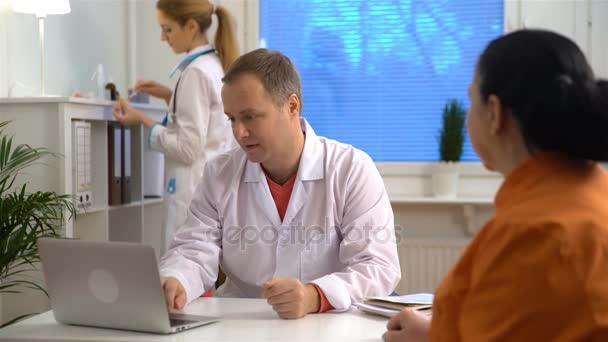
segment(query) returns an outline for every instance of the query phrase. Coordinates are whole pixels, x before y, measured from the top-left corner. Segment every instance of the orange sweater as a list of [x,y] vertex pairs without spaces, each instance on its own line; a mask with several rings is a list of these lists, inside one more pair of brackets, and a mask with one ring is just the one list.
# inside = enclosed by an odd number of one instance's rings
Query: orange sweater
[[457,264],[443,280],[436,292],[430,331],[430,341],[578,341],[608,341],[608,174],[597,163],[568,161],[555,154],[543,153],[525,162],[507,176],[495,199],[496,216],[484,226]]

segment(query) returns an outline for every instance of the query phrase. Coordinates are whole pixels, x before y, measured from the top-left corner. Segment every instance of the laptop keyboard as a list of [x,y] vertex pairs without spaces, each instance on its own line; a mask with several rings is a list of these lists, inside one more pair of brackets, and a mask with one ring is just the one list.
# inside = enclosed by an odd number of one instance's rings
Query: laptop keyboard
[[174,327],[177,326],[185,325],[195,323],[198,321],[187,320],[177,319],[170,318],[170,326]]

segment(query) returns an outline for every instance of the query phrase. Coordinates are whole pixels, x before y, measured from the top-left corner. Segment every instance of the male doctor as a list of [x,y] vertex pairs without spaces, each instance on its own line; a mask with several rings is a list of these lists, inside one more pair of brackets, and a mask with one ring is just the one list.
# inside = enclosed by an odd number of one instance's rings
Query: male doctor
[[278,52],[265,49],[258,49],[244,55],[235,61],[225,75],[222,93],[224,109],[240,148],[220,155],[206,164],[204,175],[191,203],[187,222],[176,231],[170,248],[161,260],[161,281],[169,308],[181,308],[213,286],[218,274],[218,262],[226,275],[226,281],[217,291],[217,296],[234,297],[265,298],[281,318],[300,318],[309,313],[347,310],[351,304],[370,296],[384,296],[392,292],[401,276],[395,240],[393,213],[381,178],[371,158],[363,152],[351,146],[317,136],[306,120],[300,117],[302,105],[301,86],[298,74],[289,58]]

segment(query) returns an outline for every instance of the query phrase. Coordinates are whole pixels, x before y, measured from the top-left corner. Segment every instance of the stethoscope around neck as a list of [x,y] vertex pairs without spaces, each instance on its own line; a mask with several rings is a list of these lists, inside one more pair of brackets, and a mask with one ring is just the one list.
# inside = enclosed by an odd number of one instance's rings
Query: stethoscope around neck
[[[201,56],[215,52],[215,49],[210,49],[186,56],[180,63],[170,74],[171,79],[175,73],[179,68],[179,67],[183,65],[188,64],[197,58]],[[177,81],[173,94],[173,98],[172,111],[173,118],[175,118],[177,99],[177,94],[179,85],[181,78],[181,74],[180,77]],[[163,126],[167,126],[169,113],[167,113],[162,123]]]

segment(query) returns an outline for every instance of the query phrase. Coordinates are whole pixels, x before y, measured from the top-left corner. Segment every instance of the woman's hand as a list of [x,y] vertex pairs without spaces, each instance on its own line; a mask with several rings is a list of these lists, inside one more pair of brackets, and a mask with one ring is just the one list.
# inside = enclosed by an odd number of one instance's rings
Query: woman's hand
[[133,92],[139,92],[151,95],[151,96],[159,98],[164,99],[167,104],[169,104],[172,94],[172,90],[169,88],[157,82],[149,80],[137,80],[134,86]]
[[154,121],[142,112],[131,107],[127,103],[123,98],[119,98],[116,103],[113,107],[112,113],[116,120],[122,124],[127,126],[134,125],[143,124],[148,128],[154,124]]
[[413,309],[404,309],[395,316],[390,319],[387,325],[387,331],[383,336],[383,340],[386,342],[394,342],[405,341],[410,342],[427,341],[430,326],[431,318],[423,313]]

